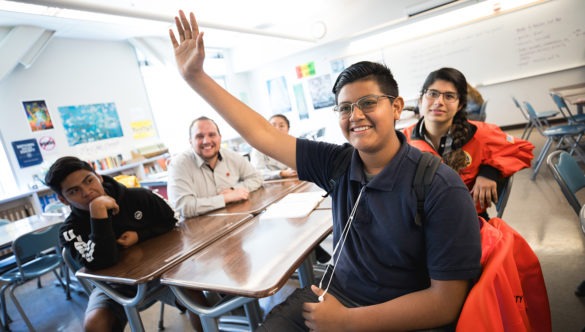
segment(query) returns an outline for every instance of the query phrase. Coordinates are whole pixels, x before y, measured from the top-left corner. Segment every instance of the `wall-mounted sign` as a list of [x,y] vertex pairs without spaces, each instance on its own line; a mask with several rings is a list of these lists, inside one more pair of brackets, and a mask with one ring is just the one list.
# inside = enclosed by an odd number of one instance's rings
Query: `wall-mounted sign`
[[11,142],[17,159],[19,164],[20,168],[23,168],[40,164],[44,161],[43,160],[39,146],[36,139],[29,139],[25,140]]
[[54,138],[49,136],[44,136],[40,138],[39,138],[38,142],[40,147],[45,151],[51,151],[55,149],[56,145]]

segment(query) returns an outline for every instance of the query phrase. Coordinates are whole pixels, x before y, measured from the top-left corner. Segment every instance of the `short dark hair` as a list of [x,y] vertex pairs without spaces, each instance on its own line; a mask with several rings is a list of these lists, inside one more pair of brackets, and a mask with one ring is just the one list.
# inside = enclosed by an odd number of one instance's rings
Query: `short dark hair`
[[274,118],[280,118],[284,120],[287,125],[288,128],[290,128],[290,123],[288,119],[285,115],[281,114],[274,114],[268,119],[271,120]]
[[76,157],[70,156],[66,156],[60,158],[51,165],[45,176],[45,184],[51,188],[55,192],[62,197],[62,190],[61,185],[67,176],[76,171],[81,170],[86,170],[95,173],[95,171],[92,166],[88,163]]
[[399,94],[398,85],[393,75],[388,67],[382,64],[368,61],[363,61],[354,64],[342,71],[337,78],[332,90],[335,95],[335,101],[338,102],[338,96],[343,86],[350,83],[361,80],[374,80],[379,86],[381,91],[385,94],[397,97]]
[[201,116],[193,120],[189,127],[189,137],[191,140],[191,135],[192,129],[194,125],[197,121],[211,121],[216,127],[218,134],[221,136],[220,130],[216,122],[210,118],[209,118],[205,116]]

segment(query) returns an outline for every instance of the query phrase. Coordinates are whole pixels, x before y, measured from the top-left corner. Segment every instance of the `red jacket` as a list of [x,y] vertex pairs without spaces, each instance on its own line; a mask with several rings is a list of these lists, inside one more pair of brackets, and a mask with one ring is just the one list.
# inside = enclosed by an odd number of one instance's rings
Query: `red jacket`
[[[468,162],[468,166],[459,171],[461,178],[470,190],[474,187],[476,176],[481,175],[494,181],[501,177],[508,177],[520,170],[530,167],[533,156],[534,145],[528,141],[516,138],[503,132],[498,126],[482,122],[469,121],[469,134],[462,148],[467,156]],[[403,130],[408,142],[422,151],[428,151],[438,156],[439,152],[426,142],[420,131],[424,118],[422,118],[417,124]],[[478,214],[484,211],[477,205]]]
[[472,288],[463,306],[457,325],[456,331],[484,331],[488,332],[503,331],[537,331],[548,332],[552,330],[549,303],[543,276],[538,259],[523,237],[501,219],[492,217],[488,222],[484,222],[481,229],[482,249],[482,256],[481,261],[483,270],[479,280]]

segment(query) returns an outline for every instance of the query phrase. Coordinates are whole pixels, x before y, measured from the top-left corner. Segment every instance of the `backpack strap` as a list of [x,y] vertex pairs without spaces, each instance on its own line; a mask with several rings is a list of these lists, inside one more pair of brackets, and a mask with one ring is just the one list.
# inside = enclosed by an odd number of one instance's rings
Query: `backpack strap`
[[417,198],[417,210],[415,218],[415,224],[421,227],[424,222],[424,205],[426,193],[427,193],[435,173],[441,162],[440,158],[428,152],[423,152],[418,162],[413,184],[413,188]]
[[329,187],[327,193],[322,197],[327,197],[335,188],[338,183],[339,179],[347,170],[351,162],[351,159],[354,149],[349,143],[345,143],[342,150],[335,156],[333,163],[334,167],[331,178],[329,181]]

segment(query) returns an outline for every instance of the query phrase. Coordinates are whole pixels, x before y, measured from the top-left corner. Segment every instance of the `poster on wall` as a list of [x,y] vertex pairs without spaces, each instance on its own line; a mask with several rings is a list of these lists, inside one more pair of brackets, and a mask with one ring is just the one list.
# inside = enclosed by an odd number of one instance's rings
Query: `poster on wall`
[[308,107],[306,101],[303,87],[302,83],[298,83],[293,86],[294,95],[296,104],[298,111],[300,120],[307,119],[309,118],[308,109]]
[[330,62],[331,72],[334,78],[337,79],[337,77],[345,68],[345,64],[343,59],[337,59],[335,60],[331,60]]
[[54,128],[49,111],[44,100],[39,100],[35,101],[23,101],[23,105],[25,110],[28,122],[30,127],[33,132],[38,131],[50,129]]
[[283,76],[273,79],[267,81],[267,85],[271,108],[274,115],[275,114],[290,112],[292,108],[289,96],[285,77]]
[[332,85],[331,80],[331,76],[329,74],[313,78],[308,81],[310,93],[313,103],[314,109],[318,109],[333,106],[335,102],[334,96],[330,89]]
[[123,133],[115,103],[111,103],[105,103],[58,107],[67,138],[69,146],[74,146],[80,144],[124,136]]
[[18,141],[13,141],[12,144],[16,158],[19,164],[20,168],[23,168],[41,164],[43,161],[42,155],[38,144],[35,138]]
[[135,121],[131,122],[131,126],[133,134],[133,138],[136,139],[142,139],[150,137],[154,137],[156,134],[155,128],[152,120],[141,120],[139,121]]

